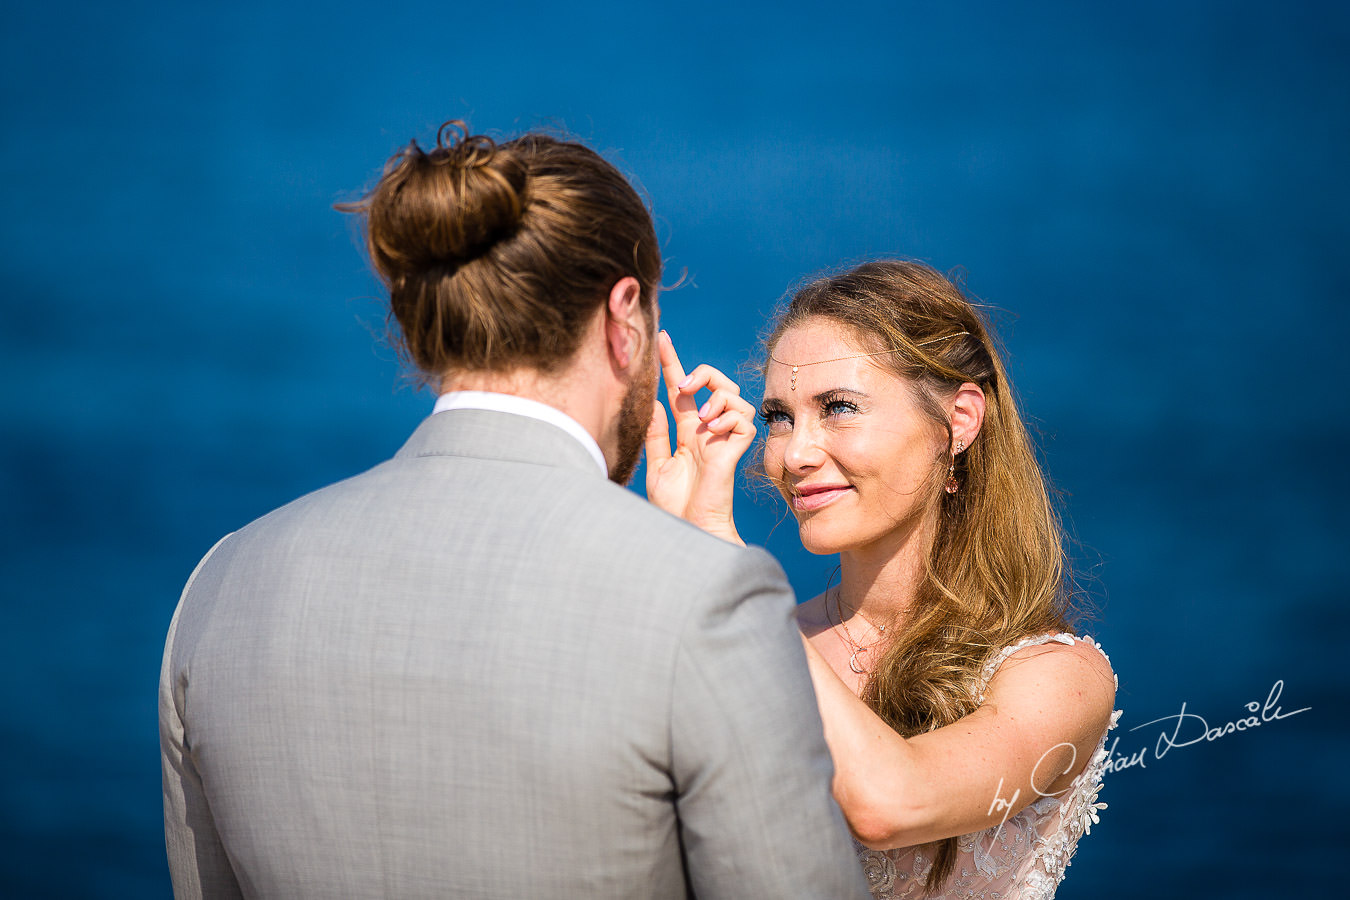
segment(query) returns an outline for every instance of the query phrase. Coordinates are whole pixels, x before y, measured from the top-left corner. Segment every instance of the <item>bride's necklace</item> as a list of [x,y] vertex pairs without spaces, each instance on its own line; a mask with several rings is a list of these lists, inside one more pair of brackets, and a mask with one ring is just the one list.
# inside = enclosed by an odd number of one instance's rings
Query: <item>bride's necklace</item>
[[[864,622],[875,630],[880,637],[872,645],[862,646],[853,639],[845,622],[842,610],[841,590],[835,590],[835,603],[840,627],[842,631],[841,637],[850,651],[849,667],[855,674],[864,675],[869,674],[868,670],[863,667],[858,658],[859,653],[866,653],[876,647],[884,638],[887,625],[875,625],[857,610],[851,610],[852,613],[858,615]],[[828,601],[826,607],[828,622]]]

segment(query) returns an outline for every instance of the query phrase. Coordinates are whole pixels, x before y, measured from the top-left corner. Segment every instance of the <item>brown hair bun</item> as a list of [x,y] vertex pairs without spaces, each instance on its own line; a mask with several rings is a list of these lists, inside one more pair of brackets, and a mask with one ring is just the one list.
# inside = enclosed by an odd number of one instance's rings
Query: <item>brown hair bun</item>
[[528,169],[520,159],[498,148],[491,138],[481,135],[469,136],[466,124],[455,120],[440,127],[435,150],[425,154],[414,140],[388,163],[380,186],[369,199],[368,218],[369,239],[374,263],[388,279],[434,268],[457,268],[478,258],[499,241],[510,238],[519,227],[525,207]]
[[641,197],[616,168],[583,144],[534,133],[500,143],[482,135],[471,135],[463,122],[453,120],[439,129],[436,148],[425,154],[414,140],[388,160],[379,183],[362,199],[336,208],[365,216],[367,247],[374,268],[389,289],[391,319],[396,320],[406,355],[425,375],[435,378],[454,370],[505,370],[522,365],[551,370],[573,356],[583,333],[617,281],[631,275],[641,284],[643,308],[650,314],[660,285],[661,259],[651,217]]

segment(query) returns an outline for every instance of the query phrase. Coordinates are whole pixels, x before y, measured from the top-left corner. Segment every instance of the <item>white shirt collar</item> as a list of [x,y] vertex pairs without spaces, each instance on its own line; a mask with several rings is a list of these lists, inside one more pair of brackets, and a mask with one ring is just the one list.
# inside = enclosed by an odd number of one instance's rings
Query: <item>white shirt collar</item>
[[593,458],[604,476],[608,478],[608,467],[598,444],[590,433],[574,419],[556,408],[537,401],[514,395],[482,391],[453,391],[439,395],[433,410],[433,414],[459,409],[474,409],[494,411],[523,416],[551,424],[568,433],[583,445]]

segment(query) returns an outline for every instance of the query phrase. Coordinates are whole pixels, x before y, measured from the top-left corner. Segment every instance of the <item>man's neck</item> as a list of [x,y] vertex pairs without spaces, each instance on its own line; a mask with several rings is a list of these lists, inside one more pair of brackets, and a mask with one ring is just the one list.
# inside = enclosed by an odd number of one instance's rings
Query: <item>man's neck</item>
[[573,419],[592,436],[603,450],[602,430],[605,419],[603,396],[581,374],[568,367],[555,375],[542,373],[537,370],[524,368],[505,372],[464,372],[449,374],[440,381],[440,394],[459,391],[481,391],[511,395],[538,402],[558,410]]

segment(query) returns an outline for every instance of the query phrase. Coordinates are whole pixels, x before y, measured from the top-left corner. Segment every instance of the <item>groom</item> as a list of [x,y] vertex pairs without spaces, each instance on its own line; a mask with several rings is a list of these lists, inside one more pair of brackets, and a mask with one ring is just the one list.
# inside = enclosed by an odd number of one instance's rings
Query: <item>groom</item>
[[407,355],[442,391],[432,414],[391,461],[293,502],[221,540],[192,573],[170,627],[161,678],[159,706],[167,850],[176,896],[304,898],[385,897],[866,897],[858,865],[829,789],[832,772],[783,574],[766,552],[727,544],[665,514],[622,488],[634,469],[654,403],[659,249],[645,205],[618,172],[585,146],[533,134],[498,145],[455,125],[428,154],[413,144],[389,161],[381,182],[353,210],[363,214],[372,262],[386,284]]

